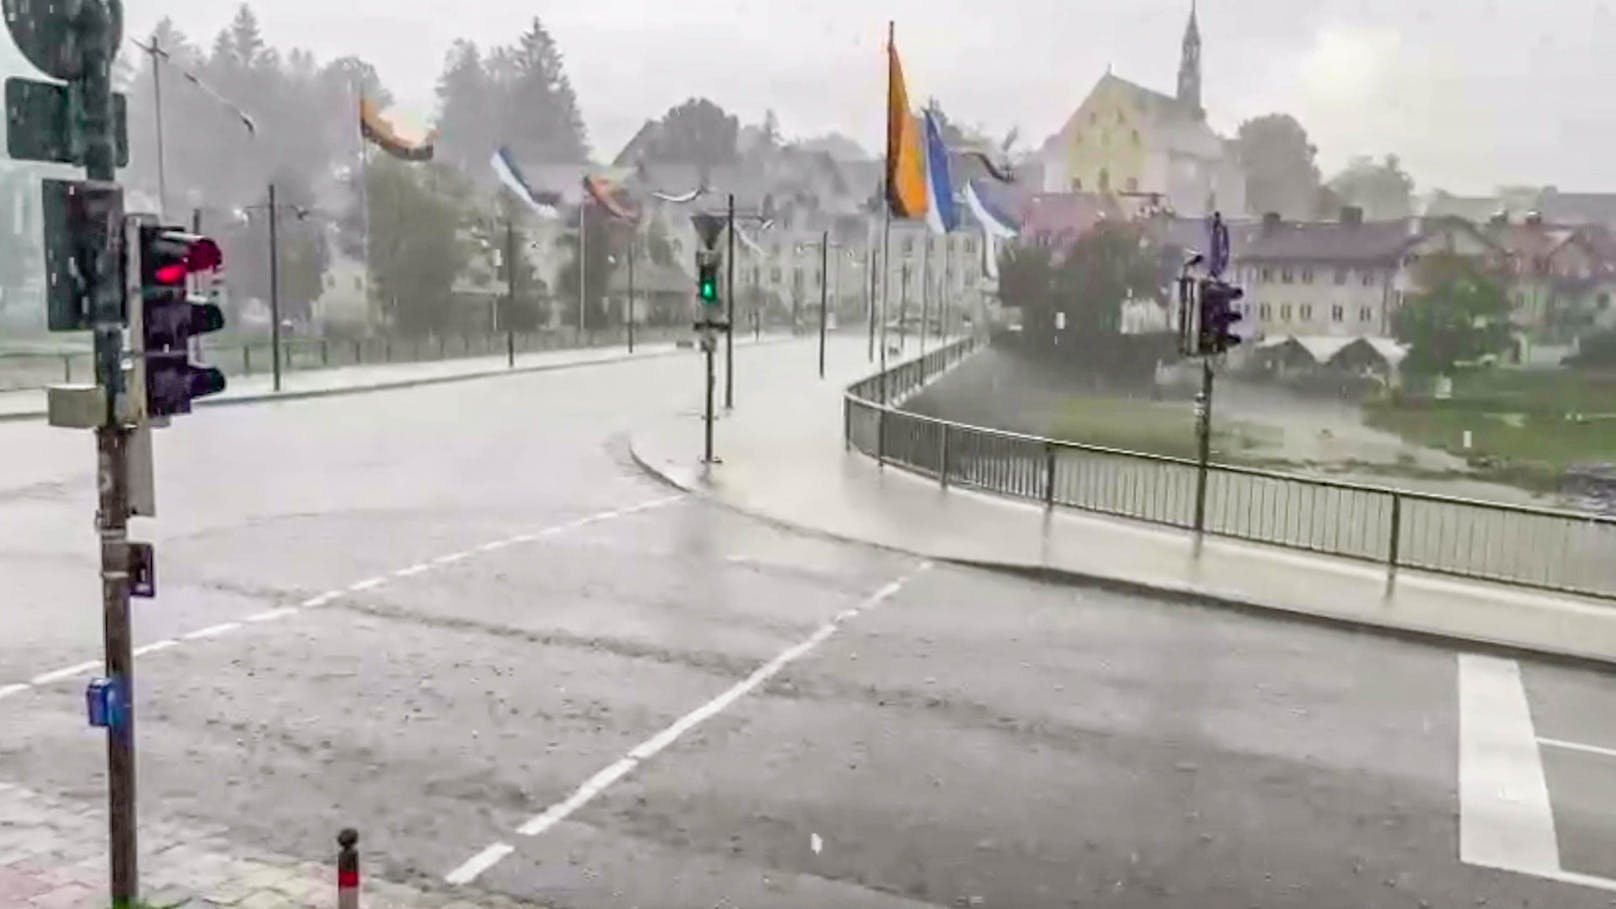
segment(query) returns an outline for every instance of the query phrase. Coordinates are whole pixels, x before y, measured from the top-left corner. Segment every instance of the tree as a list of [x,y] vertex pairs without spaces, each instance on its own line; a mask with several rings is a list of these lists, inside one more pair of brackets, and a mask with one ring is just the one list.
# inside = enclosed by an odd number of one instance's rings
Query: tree
[[692,98],[666,112],[656,139],[645,157],[650,162],[691,164],[709,168],[731,164],[737,159],[738,118],[728,114],[717,104],[705,98]]
[[457,40],[446,56],[445,67],[437,83],[438,113],[436,125],[440,133],[437,153],[443,161],[453,164],[467,173],[475,173],[488,159],[500,142],[494,132],[497,120],[499,102],[477,46],[470,41]]
[[[535,17],[528,32],[524,33],[509,54],[510,83],[504,97],[501,123],[507,132],[506,139],[513,152],[524,160],[550,162],[583,162],[588,158],[587,137],[574,91],[564,71],[561,53],[539,19]],[[508,61],[501,59],[501,70]]]
[[1047,308],[1053,287],[1055,262],[1049,247],[1035,244],[1013,243],[1007,245],[1000,251],[998,264],[1000,297],[1005,305],[1023,309],[1024,323],[1031,324],[1030,315]]
[[1054,275],[1053,294],[1058,306],[1066,313],[1066,330],[1086,340],[1112,339],[1120,333],[1122,303],[1129,298],[1154,298],[1159,288],[1160,253],[1145,237],[1136,225],[1120,222],[1102,222],[1083,235],[1069,248]]
[[1246,176],[1248,209],[1256,213],[1277,212],[1288,219],[1302,219],[1313,215],[1320,183],[1320,173],[1315,163],[1317,148],[1310,143],[1306,131],[1295,118],[1287,114],[1274,113],[1247,121],[1239,127],[1237,145]]
[[[443,329],[450,323],[454,307],[449,305],[454,282],[469,260],[460,236],[462,217],[456,199],[464,187],[439,165],[418,165],[379,157],[367,171],[367,192],[371,208],[370,267],[372,281],[384,311],[397,331],[407,335],[420,335]],[[448,192],[439,190],[439,184],[447,184]]]
[[1355,157],[1345,170],[1330,181],[1329,186],[1345,203],[1362,207],[1367,219],[1386,220],[1408,217],[1412,214],[1413,178],[1401,169],[1399,157],[1388,154],[1379,164],[1367,157]]
[[1453,369],[1455,365],[1506,351],[1511,344],[1510,303],[1502,284],[1475,262],[1459,255],[1440,253],[1425,258],[1418,264],[1417,279],[1420,290],[1396,314],[1393,323],[1395,337],[1412,348],[1403,367],[1416,375],[1441,375]]

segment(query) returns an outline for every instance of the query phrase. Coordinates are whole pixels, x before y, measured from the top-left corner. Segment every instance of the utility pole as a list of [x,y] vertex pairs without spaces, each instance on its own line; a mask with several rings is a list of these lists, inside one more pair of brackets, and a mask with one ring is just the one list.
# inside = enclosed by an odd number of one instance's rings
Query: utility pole
[[875,305],[876,295],[876,257],[873,241],[866,259],[868,266],[868,280],[865,286],[868,317],[868,329],[867,362],[874,362],[875,357],[876,325],[876,309]]
[[821,268],[820,272],[821,300],[819,324],[818,369],[819,378],[824,379],[826,368],[826,342],[828,302],[829,261],[828,257],[829,243],[829,230],[822,231],[820,247],[821,251]]
[[[731,192],[727,197],[727,251],[725,295],[726,321],[732,328],[734,321],[735,197]],[[725,332],[725,386],[724,405],[726,410],[732,409],[734,401],[733,328]]]
[[154,34],[148,46],[135,44],[149,55],[152,70],[155,113],[156,162],[159,187],[159,208],[161,213],[166,214],[167,195],[166,186],[162,94],[159,61],[159,55],[163,53]]
[[506,219],[506,241],[505,258],[507,285],[506,308],[503,320],[501,322],[507,336],[508,367],[513,369],[515,356],[514,333],[512,326],[513,315],[516,309],[516,286],[518,266],[517,257],[517,247],[514,226],[514,214],[509,214]]
[[269,272],[270,284],[271,338],[272,387],[275,392],[282,391],[281,336],[281,324],[279,290],[278,221],[275,183],[268,184],[268,227],[270,250]]
[[627,304],[627,350],[631,355],[634,351],[635,305],[635,282],[634,267],[637,236],[630,241],[627,256],[628,299]]
[[586,193],[579,210],[578,275],[579,293],[578,306],[578,346],[583,348],[586,316],[585,289],[587,270],[586,242],[587,228],[587,215],[589,199]]

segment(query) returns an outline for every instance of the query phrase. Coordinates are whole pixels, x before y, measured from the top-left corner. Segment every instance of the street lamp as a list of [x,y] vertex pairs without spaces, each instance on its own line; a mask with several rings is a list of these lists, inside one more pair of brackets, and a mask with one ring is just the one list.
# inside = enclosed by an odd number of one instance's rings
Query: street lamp
[[823,230],[817,243],[811,241],[797,244],[796,251],[800,252],[817,246],[820,252],[821,260],[819,279],[821,294],[819,322],[818,374],[822,380],[825,375],[826,340],[828,313],[829,251],[834,248],[840,251],[846,249],[844,245],[830,242],[829,230]]
[[[268,214],[271,333],[272,388],[276,392],[282,391],[281,336],[282,326],[280,314],[279,284],[278,237],[279,213],[283,210],[293,213],[299,221],[307,220],[312,214],[330,218],[329,213],[308,207],[295,205],[278,205],[276,201],[276,186],[272,181],[267,187],[267,204],[238,207],[234,212],[241,220],[249,220],[252,212],[263,211]],[[200,219],[200,209],[195,216]]]

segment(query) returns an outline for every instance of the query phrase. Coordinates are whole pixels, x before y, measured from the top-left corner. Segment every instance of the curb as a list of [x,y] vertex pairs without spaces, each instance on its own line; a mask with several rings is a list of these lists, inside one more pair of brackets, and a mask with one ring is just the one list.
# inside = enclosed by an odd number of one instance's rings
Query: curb
[[1054,584],[1095,589],[1124,595],[1141,596],[1185,605],[1235,611],[1272,619],[1277,617],[1315,626],[1354,631],[1424,645],[1438,645],[1451,648],[1457,641],[1479,651],[1513,658],[1527,656],[1560,664],[1609,671],[1616,663],[1615,657],[1533,647],[1523,644],[1417,626],[1379,623],[1362,619],[1320,613],[1212,592],[1183,584],[1155,582],[1134,578],[1049,566],[945,556],[913,550],[889,543],[876,542],[798,523],[733,504],[696,485],[685,486],[647,460],[638,450],[636,436],[629,436],[629,454],[636,465],[653,480],[770,525],[820,538],[854,544],[928,560]]
[[[223,407],[286,401],[294,401],[342,395],[353,395],[459,382],[616,364],[635,361],[663,359],[689,353],[685,349],[676,348],[666,352],[630,355],[626,354],[592,361],[544,364],[501,368],[470,373],[397,380],[366,385],[295,391],[269,392],[196,402],[198,407]],[[0,413],[0,423],[42,419],[48,415],[45,410]],[[754,347],[789,342],[797,338],[775,338],[747,345]]]

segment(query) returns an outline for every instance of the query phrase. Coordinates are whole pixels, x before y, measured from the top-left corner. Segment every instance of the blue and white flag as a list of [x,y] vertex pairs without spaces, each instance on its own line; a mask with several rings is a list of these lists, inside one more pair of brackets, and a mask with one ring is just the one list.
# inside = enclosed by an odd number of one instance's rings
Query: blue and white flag
[[988,200],[977,188],[973,180],[965,185],[964,195],[967,206],[986,234],[1001,239],[1011,239],[1019,235],[1019,223],[1001,207]]
[[935,233],[947,233],[958,225],[958,213],[950,180],[948,149],[943,140],[940,128],[932,112],[928,110],[923,113],[924,121],[927,201],[926,220],[929,228]]
[[537,191],[529,184],[517,163],[507,148],[500,146],[492,157],[491,164],[498,179],[520,199],[530,207],[538,217],[551,220],[560,220],[559,207],[562,201],[559,193]]

